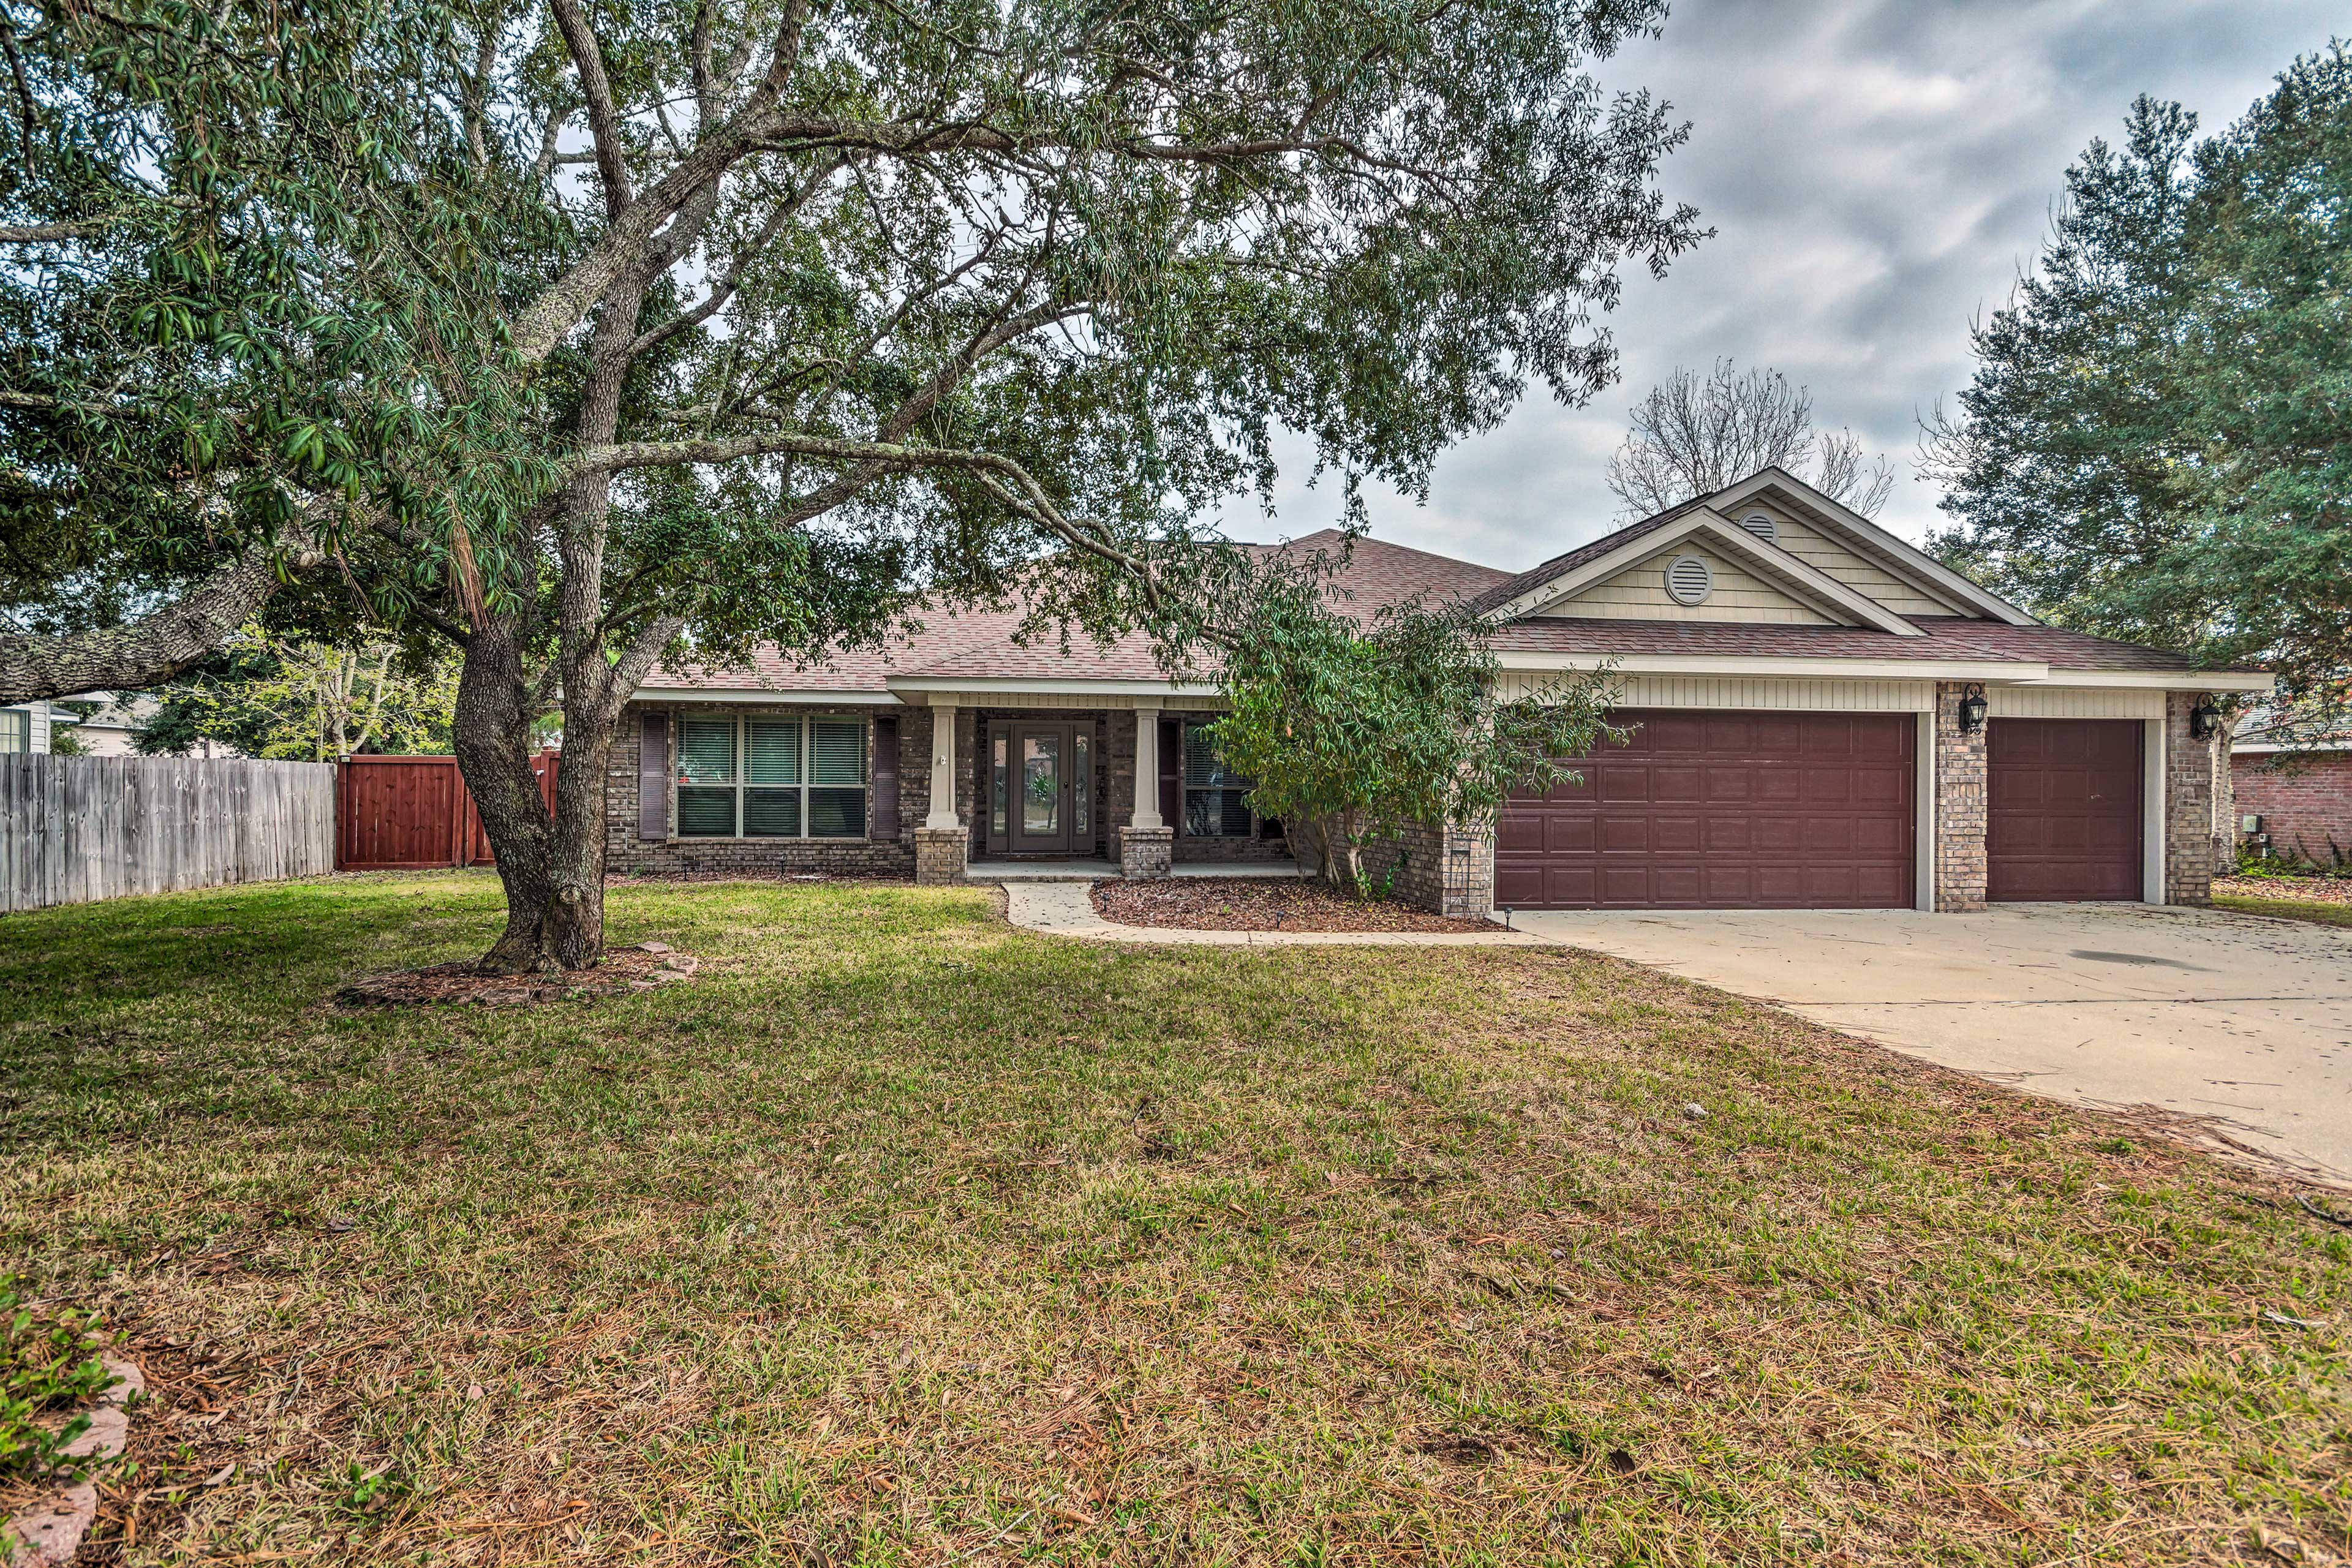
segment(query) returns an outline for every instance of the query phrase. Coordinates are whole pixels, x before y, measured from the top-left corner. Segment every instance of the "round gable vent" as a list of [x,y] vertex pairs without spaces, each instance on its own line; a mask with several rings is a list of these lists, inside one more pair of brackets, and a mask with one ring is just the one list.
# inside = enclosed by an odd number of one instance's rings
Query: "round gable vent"
[[1709,566],[1702,557],[1685,553],[1675,559],[1666,571],[1666,584],[1669,595],[1676,603],[1687,606],[1696,606],[1705,602],[1711,594],[1712,577]]
[[1751,534],[1769,542],[1778,542],[1777,521],[1770,515],[1759,512],[1740,520],[1740,526]]

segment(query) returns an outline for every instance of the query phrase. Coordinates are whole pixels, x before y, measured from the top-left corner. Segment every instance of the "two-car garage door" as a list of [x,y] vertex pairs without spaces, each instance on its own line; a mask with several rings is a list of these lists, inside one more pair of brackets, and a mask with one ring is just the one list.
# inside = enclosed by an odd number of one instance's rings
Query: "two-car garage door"
[[[1914,714],[1641,710],[1613,716],[1636,729],[1631,744],[1577,761],[1580,783],[1506,803],[1496,831],[1495,903],[1515,909],[1912,908],[1917,886],[1916,718]],[[1994,719],[1988,729],[1988,895],[1992,900],[2134,899],[2141,893],[2141,725],[2136,721]]]
[[1915,900],[1916,720],[1912,714],[1634,710],[1612,716],[1635,728],[1631,744],[1576,762],[1581,783],[1507,802],[1497,825],[1495,902],[1509,908],[1899,908]]

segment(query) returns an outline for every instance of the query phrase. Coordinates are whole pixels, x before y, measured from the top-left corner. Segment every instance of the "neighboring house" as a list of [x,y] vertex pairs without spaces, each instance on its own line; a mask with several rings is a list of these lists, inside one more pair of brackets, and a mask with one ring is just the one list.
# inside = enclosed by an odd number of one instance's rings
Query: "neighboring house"
[[[1526,691],[1565,671],[1613,663],[1633,742],[1583,763],[1583,784],[1507,805],[1492,832],[1423,833],[1404,843],[1399,891],[1431,908],[1978,908],[1989,900],[2107,899],[2203,903],[2213,864],[2216,747],[2190,734],[2202,693],[2269,690],[2266,674],[2197,671],[2184,656],[2049,628],[1788,474],[1770,469],[1516,574],[1366,539],[1357,544],[1345,583],[1359,609],[1417,595],[1466,597],[1493,616],[1507,681]],[[1249,814],[1246,782],[1222,773],[1203,729],[1220,705],[1214,685],[1171,682],[1144,642],[1020,647],[1012,613],[941,614],[882,653],[852,653],[808,668],[761,655],[750,668],[659,672],[633,699],[608,778],[610,868],[635,872],[832,870],[960,880],[972,863],[1041,858],[1115,859],[1125,875],[1158,875],[1179,864],[1283,858],[1279,828]]]
[[19,753],[48,753],[51,749],[53,726],[51,705],[45,700],[0,708],[0,754]]
[[2244,837],[2275,855],[2330,867],[2352,857],[2352,735],[2285,742],[2267,728],[2260,712],[2251,716],[2231,747],[2231,770],[2238,822],[2256,821]]
[[117,694],[98,692],[84,694],[86,698],[104,704],[74,723],[73,733],[88,756],[126,756],[138,754],[135,742],[139,732],[161,707],[160,700],[144,693]]

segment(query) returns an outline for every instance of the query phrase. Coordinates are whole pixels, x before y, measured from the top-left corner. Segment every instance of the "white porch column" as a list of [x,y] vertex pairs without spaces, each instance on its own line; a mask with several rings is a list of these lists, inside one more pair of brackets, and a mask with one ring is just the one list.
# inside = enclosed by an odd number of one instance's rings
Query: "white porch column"
[[955,805],[957,705],[953,698],[934,694],[930,702],[933,729],[929,791],[930,806],[923,826],[928,829],[959,830],[962,826]]
[[1138,829],[1156,829],[1167,826],[1160,810],[1159,789],[1159,741],[1160,705],[1157,700],[1139,699],[1136,704],[1135,795],[1130,822]]

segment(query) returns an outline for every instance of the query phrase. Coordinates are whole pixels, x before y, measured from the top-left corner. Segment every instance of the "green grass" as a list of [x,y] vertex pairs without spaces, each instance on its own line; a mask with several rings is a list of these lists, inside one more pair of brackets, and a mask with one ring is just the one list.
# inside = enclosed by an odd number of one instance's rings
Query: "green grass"
[[2258,1530],[2344,1550],[2352,1512],[2352,1380],[2345,1373],[2352,1234],[2306,1215],[2278,1187],[2095,1115],[2009,1094],[1608,959],[1527,950],[1133,949],[1039,939],[1008,930],[981,891],[734,884],[615,889],[614,940],[663,939],[704,959],[693,981],[625,998],[509,1010],[343,1011],[330,998],[348,977],[477,952],[495,930],[495,880],[453,873],[134,900],[0,920],[0,1258],[125,1329],[155,1388],[100,1521],[101,1561],[1005,1564],[2251,1561]]
[[2303,900],[2218,894],[2212,900],[2216,907],[2250,913],[2352,928],[2352,904]]

